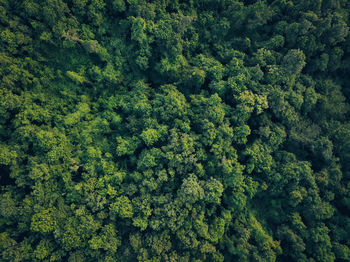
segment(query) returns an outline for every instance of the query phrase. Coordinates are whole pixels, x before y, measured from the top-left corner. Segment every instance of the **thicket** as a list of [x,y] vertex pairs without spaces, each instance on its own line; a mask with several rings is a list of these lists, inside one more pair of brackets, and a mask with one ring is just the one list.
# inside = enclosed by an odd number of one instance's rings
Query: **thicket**
[[188,0],[0,0],[0,261],[194,261],[325,261],[350,261],[350,246],[350,48],[349,21],[350,0]]

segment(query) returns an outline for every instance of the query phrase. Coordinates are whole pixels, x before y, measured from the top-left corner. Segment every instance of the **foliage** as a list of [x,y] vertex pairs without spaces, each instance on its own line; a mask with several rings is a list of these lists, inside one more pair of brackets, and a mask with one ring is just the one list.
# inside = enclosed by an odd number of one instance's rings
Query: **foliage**
[[146,0],[0,0],[0,261],[215,261],[349,261],[350,257],[350,71],[350,1],[346,0],[260,0],[198,0],[194,1]]

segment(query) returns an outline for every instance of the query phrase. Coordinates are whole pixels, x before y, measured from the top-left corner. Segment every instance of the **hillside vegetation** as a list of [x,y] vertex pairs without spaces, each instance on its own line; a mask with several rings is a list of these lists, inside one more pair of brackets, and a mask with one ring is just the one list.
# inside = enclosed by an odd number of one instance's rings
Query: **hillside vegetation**
[[350,1],[345,0],[42,0],[0,0],[0,261],[64,261],[189,262],[256,261],[341,262],[350,261],[350,48],[349,19]]

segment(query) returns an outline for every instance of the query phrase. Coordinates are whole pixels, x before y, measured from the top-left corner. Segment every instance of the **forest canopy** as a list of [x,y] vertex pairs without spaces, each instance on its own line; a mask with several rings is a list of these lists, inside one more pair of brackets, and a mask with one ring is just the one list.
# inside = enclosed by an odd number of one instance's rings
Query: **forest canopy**
[[253,261],[344,262],[350,260],[350,0],[24,0],[0,0],[0,261],[89,261],[192,262]]

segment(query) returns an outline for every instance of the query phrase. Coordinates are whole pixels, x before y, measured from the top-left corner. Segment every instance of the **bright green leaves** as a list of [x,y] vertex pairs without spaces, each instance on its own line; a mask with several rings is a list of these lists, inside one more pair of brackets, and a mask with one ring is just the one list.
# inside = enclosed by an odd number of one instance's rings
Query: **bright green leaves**
[[150,115],[152,110],[151,104],[148,98],[151,90],[150,86],[143,81],[138,81],[132,85],[132,90],[126,94],[121,94],[118,98],[116,102],[116,106],[119,107],[127,114],[133,113],[137,117],[145,117]]
[[190,174],[190,176],[189,177],[184,179],[180,189],[178,192],[178,196],[181,202],[191,204],[193,204],[198,201],[203,199],[204,197],[204,189],[201,187],[197,178],[194,174]]
[[144,231],[148,226],[148,222],[146,218],[141,217],[137,217],[133,219],[133,225],[136,227],[140,228],[141,231]]
[[57,144],[57,141],[54,133],[49,131],[41,130],[37,133],[35,141],[36,147],[36,148],[41,151],[47,151]]
[[86,82],[87,81],[85,77],[81,74],[71,71],[67,71],[67,76],[77,84],[82,84]]
[[130,155],[134,153],[134,152],[137,148],[140,142],[140,140],[136,137],[123,138],[119,136],[119,137],[116,138],[117,145],[116,150],[117,157],[118,156]]
[[266,95],[261,95],[255,94],[252,92],[247,90],[242,92],[238,95],[234,96],[234,100],[237,104],[237,106],[235,110],[236,111],[234,115],[232,116],[232,120],[236,123],[240,125],[247,121],[251,116],[253,113],[258,114],[260,114],[269,107],[268,101]]
[[29,36],[24,34],[21,32],[13,32],[7,28],[0,33],[0,38],[2,42],[6,43],[7,47],[6,47],[9,51],[10,52],[15,54],[18,53],[19,50],[21,50],[20,46],[26,45],[30,43],[32,40]]
[[224,75],[225,70],[222,64],[218,61],[213,58],[207,57],[202,54],[200,54],[194,58],[194,65],[198,67],[205,72],[209,79],[218,81],[222,79]]
[[223,186],[220,181],[217,180],[213,178],[212,178],[207,182],[205,183],[204,188],[205,200],[210,203],[216,204],[220,204],[221,202],[221,198],[224,188],[223,190]]
[[97,40],[80,40],[80,42],[85,50],[89,53],[93,53],[98,55],[102,61],[107,61],[107,60],[109,57],[109,55],[106,49],[99,44]]
[[53,232],[57,225],[57,223],[55,219],[55,214],[53,209],[45,209],[47,210],[43,210],[38,213],[37,213],[32,216],[31,225],[31,230],[38,232],[45,233]]
[[141,135],[140,135],[143,140],[147,146],[150,146],[158,141],[161,136],[161,134],[155,129],[151,128],[142,132]]
[[149,63],[149,58],[151,55],[151,50],[150,43],[154,41],[153,40],[152,37],[148,36],[146,32],[146,28],[147,28],[146,22],[143,18],[139,17],[135,18],[136,17],[131,17],[131,40],[136,41],[139,47],[139,49],[136,53],[136,57],[135,62],[141,70],[145,70],[148,69]]
[[165,231],[159,235],[154,235],[151,237],[150,237],[148,241],[151,246],[153,251],[157,254],[159,255],[163,253],[164,254],[165,254],[171,250],[172,245],[170,239],[169,232]]
[[197,215],[195,222],[194,220],[194,225],[193,225],[196,231],[199,236],[204,238],[209,240],[210,236],[208,232],[209,227],[208,226],[203,220],[204,220],[204,212],[201,212],[203,213]]
[[155,168],[153,167],[157,166],[157,159],[159,159],[163,154],[161,150],[157,148],[153,148],[149,150],[143,150],[143,151],[140,156],[139,162],[138,162],[137,166],[139,170],[146,170],[150,168]]
[[272,50],[277,50],[283,47],[285,43],[285,38],[281,35],[276,35],[270,39],[261,43],[259,43],[259,46],[261,46],[267,49]]
[[66,125],[72,125],[76,124],[81,121],[81,119],[87,115],[90,111],[90,108],[88,104],[86,103],[79,103],[77,106],[77,111],[76,111],[73,113],[69,114],[65,117],[64,121]]
[[36,163],[35,159],[31,159],[29,167],[30,170],[29,175],[30,178],[35,181],[45,180],[49,180],[50,176],[50,171],[49,167],[46,163],[42,163],[40,164]]
[[250,135],[251,131],[248,125],[241,125],[243,126],[239,126],[235,128],[234,128],[233,132],[234,134],[234,138],[238,144],[246,144],[247,142],[247,136]]
[[278,117],[283,124],[289,127],[295,125],[299,122],[300,118],[299,114],[296,111],[294,107],[290,105],[290,104],[286,99],[286,93],[279,89],[275,89],[270,92],[268,99],[269,105],[269,106],[274,114],[274,115]]
[[141,43],[144,41],[146,41],[147,37],[145,34],[146,24],[144,19],[140,18],[132,18],[131,37],[131,39],[137,41]]
[[39,244],[37,246],[34,252],[35,257],[40,260],[44,260],[46,258],[51,254],[54,249],[53,243],[48,240],[44,239],[46,240],[41,240]]
[[144,195],[140,197],[135,197],[132,202],[133,205],[135,209],[135,215],[133,219],[132,218],[133,224],[134,226],[139,227],[141,231],[143,231],[148,227],[149,223],[149,218],[151,215],[153,210],[151,209],[150,202],[150,195]]
[[44,154],[48,161],[52,163],[56,161],[60,158],[66,158],[68,153],[71,149],[71,145],[70,145],[69,141],[65,135],[59,132],[57,128],[50,130],[38,129],[34,131],[32,135],[33,143],[33,148],[42,154]]
[[[12,217],[17,215],[19,211],[19,209],[15,200],[11,194],[12,193],[7,192],[1,195],[0,196],[0,212],[1,216],[5,218]],[[10,221],[8,222],[12,222],[14,221]],[[0,222],[0,223],[4,223],[2,222]]]
[[17,152],[10,147],[10,146],[0,143],[0,165],[10,165],[15,163],[18,156]]
[[282,251],[281,247],[279,242],[275,240],[266,232],[262,226],[258,221],[253,215],[251,215],[249,220],[249,224],[252,230],[252,234],[254,239],[259,242],[258,248],[264,249],[265,252],[262,254],[263,258],[267,261],[274,261],[276,260],[276,256],[280,254]]
[[243,166],[236,160],[223,160],[221,166],[220,165],[223,175],[223,180],[224,186],[225,188],[230,187],[235,187],[240,188],[243,184],[243,178],[244,180],[243,174],[244,166]]
[[274,163],[274,161],[270,153],[271,153],[271,149],[266,145],[265,145],[258,140],[256,140],[253,144],[246,148],[244,154],[249,157],[249,159],[247,167],[247,172],[250,173],[254,170],[258,172],[262,172],[267,173],[271,170],[271,167]]
[[197,161],[195,153],[195,142],[193,137],[185,133],[178,133],[176,129],[170,130],[169,143],[164,149],[166,150],[164,157],[169,161],[168,164],[169,168],[173,169],[177,173],[181,174],[185,174],[192,171]]
[[161,87],[161,92],[157,93],[153,101],[153,105],[154,111],[159,119],[167,123],[175,118],[179,118],[180,119],[186,116],[189,105],[187,104],[185,96],[180,92],[179,92],[175,86],[169,85],[165,85]]
[[317,102],[318,98],[318,96],[314,89],[315,88],[310,87],[306,89],[304,97],[303,109],[306,113],[310,112]]
[[60,239],[61,244],[64,249],[69,251],[70,250],[84,246],[84,238],[83,233],[79,227],[78,218],[70,217],[66,222],[66,223],[64,227],[63,233]]
[[184,56],[182,55],[176,55],[174,58],[170,57],[163,58],[160,62],[156,67],[156,70],[164,76],[164,77],[169,78],[174,81],[180,79],[182,75],[183,76],[184,71],[188,66],[188,62]]
[[117,198],[116,198],[112,204],[111,205],[110,209],[113,213],[122,218],[131,218],[133,215],[133,208],[131,204],[131,201],[126,196],[122,196]]
[[198,119],[206,119],[215,124],[220,124],[223,122],[225,115],[225,106],[222,102],[221,98],[216,94],[214,94],[208,98],[201,96],[203,95],[192,96],[191,99],[191,105],[192,103],[194,113],[202,116]]
[[331,252],[332,246],[329,235],[328,236],[329,230],[323,223],[318,226],[310,230],[311,232],[311,240],[314,244],[312,249],[315,254],[315,258],[319,261],[323,262],[330,261],[334,261],[335,257],[333,252]]

